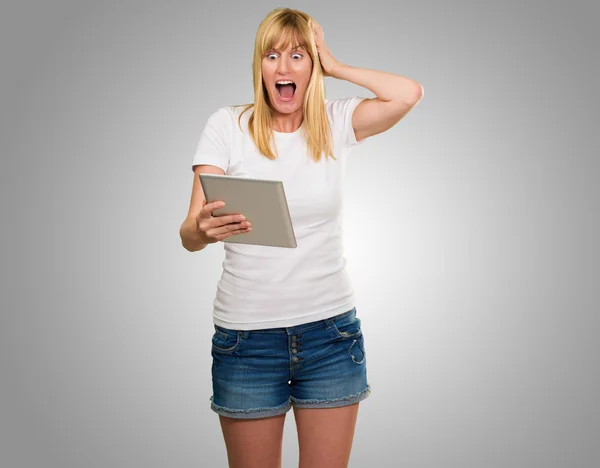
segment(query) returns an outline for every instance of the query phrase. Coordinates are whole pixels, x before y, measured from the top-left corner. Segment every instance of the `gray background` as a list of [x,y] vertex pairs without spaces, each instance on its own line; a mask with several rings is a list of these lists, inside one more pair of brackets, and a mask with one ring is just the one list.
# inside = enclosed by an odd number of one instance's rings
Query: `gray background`
[[[281,5],[308,11],[323,26],[326,41],[337,60],[354,66],[388,71],[409,77],[424,85],[425,97],[396,127],[355,149],[349,162],[346,197],[346,253],[365,333],[372,396],[361,404],[350,467],[472,468],[595,467],[600,465],[598,242],[599,237],[598,30],[600,7],[594,2],[373,1],[335,6],[315,1]],[[223,258],[222,243],[193,254],[182,248],[177,230],[187,213],[192,183],[191,159],[208,114],[225,105],[252,101],[251,59],[256,28],[277,2],[204,2],[22,1],[3,4],[0,11],[2,169],[1,176],[0,466],[10,468],[226,467],[226,455],[217,415],[209,409],[212,320],[212,305]],[[298,452],[292,411],[286,420],[283,467],[295,467]],[[326,78],[328,98],[373,94],[348,82]]]

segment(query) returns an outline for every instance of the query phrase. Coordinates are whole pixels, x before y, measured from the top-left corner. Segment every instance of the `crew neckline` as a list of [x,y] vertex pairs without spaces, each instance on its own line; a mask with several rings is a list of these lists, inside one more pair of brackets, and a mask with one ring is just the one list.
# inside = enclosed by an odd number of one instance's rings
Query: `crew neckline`
[[280,132],[273,129],[273,133],[276,135],[287,137],[285,136],[293,136],[299,134],[302,128],[302,124],[296,131],[292,132]]

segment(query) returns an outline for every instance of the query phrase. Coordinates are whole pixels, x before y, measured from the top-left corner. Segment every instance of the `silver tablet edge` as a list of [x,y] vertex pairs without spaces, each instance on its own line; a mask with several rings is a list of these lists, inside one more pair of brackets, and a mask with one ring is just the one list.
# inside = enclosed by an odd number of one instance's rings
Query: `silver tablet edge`
[[285,212],[288,220],[287,229],[287,233],[289,238],[293,243],[293,247],[295,248],[297,247],[297,243],[293,229],[293,225],[286,196],[282,181],[279,181],[279,189],[284,197],[282,197],[283,207]]
[[240,180],[255,181],[273,183],[279,183],[283,182],[279,180],[265,179],[251,177],[237,176],[223,175],[204,173],[199,173],[200,179],[201,181],[203,177],[212,178],[224,178]]

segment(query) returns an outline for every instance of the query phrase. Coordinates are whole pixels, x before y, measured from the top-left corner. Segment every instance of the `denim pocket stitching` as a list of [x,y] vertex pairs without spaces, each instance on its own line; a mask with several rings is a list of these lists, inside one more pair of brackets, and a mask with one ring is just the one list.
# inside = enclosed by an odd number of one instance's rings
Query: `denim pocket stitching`
[[[236,350],[239,346],[241,342],[240,332],[236,332],[236,343],[232,346],[227,348],[223,348],[216,345],[214,341],[215,336],[220,335],[225,335],[225,333],[219,330],[216,330],[215,334],[213,337],[212,342],[212,346],[215,350],[223,352],[231,352]],[[226,335],[226,338],[223,339],[224,341],[228,339],[230,335]]]
[[[362,364],[366,358],[366,354],[363,343],[359,340],[354,340],[348,351],[353,361],[357,364]],[[356,358],[355,354],[353,354],[352,349],[355,345],[358,347],[362,354],[362,358],[359,362]]]
[[[360,322],[359,323],[359,327],[357,332],[355,333],[351,333],[344,331],[340,331],[338,328],[339,323],[338,325],[334,320],[332,323],[334,329],[341,339],[342,338],[354,338],[358,337],[362,335],[362,328]],[[355,321],[359,320],[360,319],[356,318]]]

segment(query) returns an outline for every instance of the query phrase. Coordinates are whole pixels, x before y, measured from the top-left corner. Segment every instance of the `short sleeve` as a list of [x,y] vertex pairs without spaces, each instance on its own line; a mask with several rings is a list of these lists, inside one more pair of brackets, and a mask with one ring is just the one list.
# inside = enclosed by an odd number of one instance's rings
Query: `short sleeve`
[[221,108],[209,116],[201,135],[192,162],[192,170],[194,170],[194,166],[203,164],[217,166],[227,172],[229,164],[231,129],[232,118],[226,108]]
[[333,124],[336,128],[337,132],[342,135],[343,145],[346,149],[363,143],[367,139],[364,139],[358,142],[352,125],[352,118],[354,111],[360,102],[367,98],[357,96],[334,100],[330,104],[330,110]]

